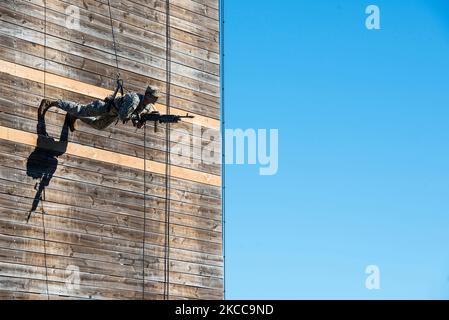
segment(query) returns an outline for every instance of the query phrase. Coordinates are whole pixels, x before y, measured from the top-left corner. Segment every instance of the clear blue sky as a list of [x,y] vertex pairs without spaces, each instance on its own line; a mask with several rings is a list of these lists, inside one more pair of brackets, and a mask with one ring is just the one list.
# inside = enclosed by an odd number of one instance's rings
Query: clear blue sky
[[[269,1],[265,0],[226,0],[226,127],[231,128],[279,128],[279,173],[273,177],[259,176],[257,166],[227,165],[226,268],[227,298],[322,299],[449,299],[449,2],[445,0],[390,0],[386,1],[328,0]],[[365,28],[365,8],[371,4],[379,5],[381,12],[381,31],[370,31]],[[365,288],[365,266],[379,265],[381,272],[381,289],[373,292]]]

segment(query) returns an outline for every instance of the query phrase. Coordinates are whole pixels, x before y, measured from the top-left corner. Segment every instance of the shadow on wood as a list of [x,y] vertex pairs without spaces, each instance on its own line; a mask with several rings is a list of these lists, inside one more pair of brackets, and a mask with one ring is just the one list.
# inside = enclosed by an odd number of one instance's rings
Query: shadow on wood
[[27,160],[27,175],[33,178],[39,180],[34,186],[36,193],[30,210],[27,219],[28,223],[32,213],[37,209],[40,201],[45,200],[45,189],[49,184],[57,168],[58,162],[57,158],[66,152],[68,142],[69,122],[68,116],[67,115],[58,141],[48,135],[46,128],[45,120],[43,116],[38,116],[37,132],[38,136],[37,145],[34,151],[30,155]]

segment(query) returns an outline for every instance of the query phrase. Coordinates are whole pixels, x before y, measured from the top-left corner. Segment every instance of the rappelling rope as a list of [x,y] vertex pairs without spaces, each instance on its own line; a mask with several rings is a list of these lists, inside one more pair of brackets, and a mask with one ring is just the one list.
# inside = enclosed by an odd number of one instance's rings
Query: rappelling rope
[[112,34],[113,46],[115,58],[116,66],[116,79],[120,81],[121,77],[118,60],[117,49],[115,35],[113,22],[111,10],[110,0],[108,0],[108,7],[110,22]]
[[[143,227],[142,250],[142,299],[145,300],[145,254],[146,232],[146,171],[147,173],[146,164],[146,139],[146,126],[144,126],[144,136],[143,134],[144,143],[143,170],[143,181],[144,179],[143,188],[143,195],[144,199],[143,201],[144,205],[143,216]],[[119,65],[118,60],[117,47],[112,16],[110,0],[108,0],[108,9],[110,21],[112,36],[113,46],[116,65],[117,90],[119,88],[123,97],[123,87]]]
[[[45,277],[47,300],[50,300],[49,294],[48,275],[47,258],[46,239],[45,216],[43,201],[45,200],[45,183],[43,189],[41,196],[40,194],[42,221],[43,236],[44,246],[44,255]],[[45,5],[44,10],[44,23],[45,21],[44,28],[44,84],[43,88],[44,100],[46,97],[46,84],[47,62],[47,0],[45,0],[44,5]],[[40,185],[45,181],[46,177],[44,176],[40,178]],[[41,185],[38,186],[41,188]]]
[[[166,123],[166,161],[165,172],[166,176],[165,191],[165,235],[164,258],[164,299],[169,299],[169,284],[170,260],[169,256],[170,252],[170,124]],[[166,114],[170,114],[170,87],[171,77],[170,34],[170,1],[166,0]],[[144,214],[143,247],[143,256],[142,263],[143,267],[142,274],[142,299],[145,299],[145,258],[146,206],[146,128],[144,125]],[[118,61],[117,48],[111,10],[110,0],[108,0],[108,8],[111,28],[113,41],[113,46],[115,58],[117,75],[117,84],[121,79]]]
[[[164,299],[169,299],[170,269],[170,124],[166,123],[166,161],[165,172],[166,176],[165,193],[165,243],[164,261],[165,263],[164,272]],[[171,67],[171,60],[170,25],[170,0],[166,0],[166,113],[170,114]]]
[[222,240],[223,262],[223,296],[226,300],[226,238],[226,178],[226,170],[225,151],[226,147],[225,140],[225,75],[225,55],[224,51],[225,43],[225,0],[220,0],[220,17],[221,21],[220,38],[220,45],[221,61],[220,65],[221,85],[221,117],[222,121],[221,124],[222,154],[222,224]]
[[142,299],[145,300],[145,254],[146,224],[146,170],[146,126],[144,126],[144,178],[144,219],[143,226],[144,224],[143,233],[143,247],[142,251],[143,251],[142,255],[143,257],[142,261],[143,265],[142,276]]
[[[46,240],[46,235],[45,220],[44,218],[45,214],[43,202],[45,199],[45,187],[42,192],[41,201],[42,224],[43,233],[44,247],[44,258],[45,274],[46,292],[47,296],[47,300],[50,300],[49,294],[48,275],[47,259]],[[41,182],[42,184],[42,178],[41,180],[40,184]]]

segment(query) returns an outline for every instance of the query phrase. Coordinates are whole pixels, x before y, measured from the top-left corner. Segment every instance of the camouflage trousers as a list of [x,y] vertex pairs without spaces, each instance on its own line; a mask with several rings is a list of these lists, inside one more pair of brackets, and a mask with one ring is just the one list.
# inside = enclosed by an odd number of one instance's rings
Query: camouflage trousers
[[69,101],[62,100],[58,100],[58,107],[66,112],[71,115],[79,119],[83,122],[91,126],[96,129],[100,130],[104,129],[110,125],[118,119],[118,114],[114,107],[109,108],[108,104],[101,100],[97,100],[89,104],[85,104],[85,105]]

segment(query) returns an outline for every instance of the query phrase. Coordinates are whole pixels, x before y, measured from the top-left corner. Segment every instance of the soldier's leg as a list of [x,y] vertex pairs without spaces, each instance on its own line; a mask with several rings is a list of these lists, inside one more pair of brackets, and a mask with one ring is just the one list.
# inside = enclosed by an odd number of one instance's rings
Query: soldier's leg
[[75,131],[75,123],[78,118],[82,118],[88,120],[85,122],[89,122],[89,120],[94,120],[95,116],[99,116],[107,112],[107,106],[104,102],[100,101],[94,101],[93,103],[85,105],[80,104],[69,101],[57,100],[59,101],[52,101],[47,99],[43,99],[39,107],[38,112],[38,117],[43,119],[46,113],[50,107],[57,107],[67,112],[68,122],[69,128],[72,132]]
[[103,101],[97,100],[91,103],[85,105],[69,101],[59,100],[58,103],[58,107],[73,116],[80,119],[83,118],[89,118],[94,117],[101,116],[108,113],[108,105]]
[[96,128],[95,122],[96,118],[100,117],[108,113],[108,106],[104,101],[97,100],[89,104],[84,105],[68,101],[58,100],[58,107],[63,110],[67,112],[68,116],[69,123],[69,127],[72,132],[75,131],[75,123],[77,119],[80,119],[87,123]]
[[103,130],[110,125],[116,121],[116,118],[114,117],[95,117],[97,118],[91,117],[93,118],[85,118],[81,119],[83,122],[98,130]]
[[77,118],[90,117],[94,117],[103,115],[109,112],[108,106],[105,102],[98,100],[86,105],[81,104],[69,101],[61,100],[55,101],[51,101],[47,99],[43,99],[38,110],[40,115],[44,116],[47,111],[50,107],[57,107],[65,111],[71,115]]
[[75,123],[77,119],[77,118],[68,113],[67,112],[66,118],[67,116],[68,125],[71,132],[75,131],[76,130]]
[[[59,107],[59,101],[52,101],[47,99],[43,99],[38,109],[38,118],[42,119],[44,120],[46,112],[52,107]],[[67,118],[70,131],[75,131],[75,124],[76,118],[67,113]]]

